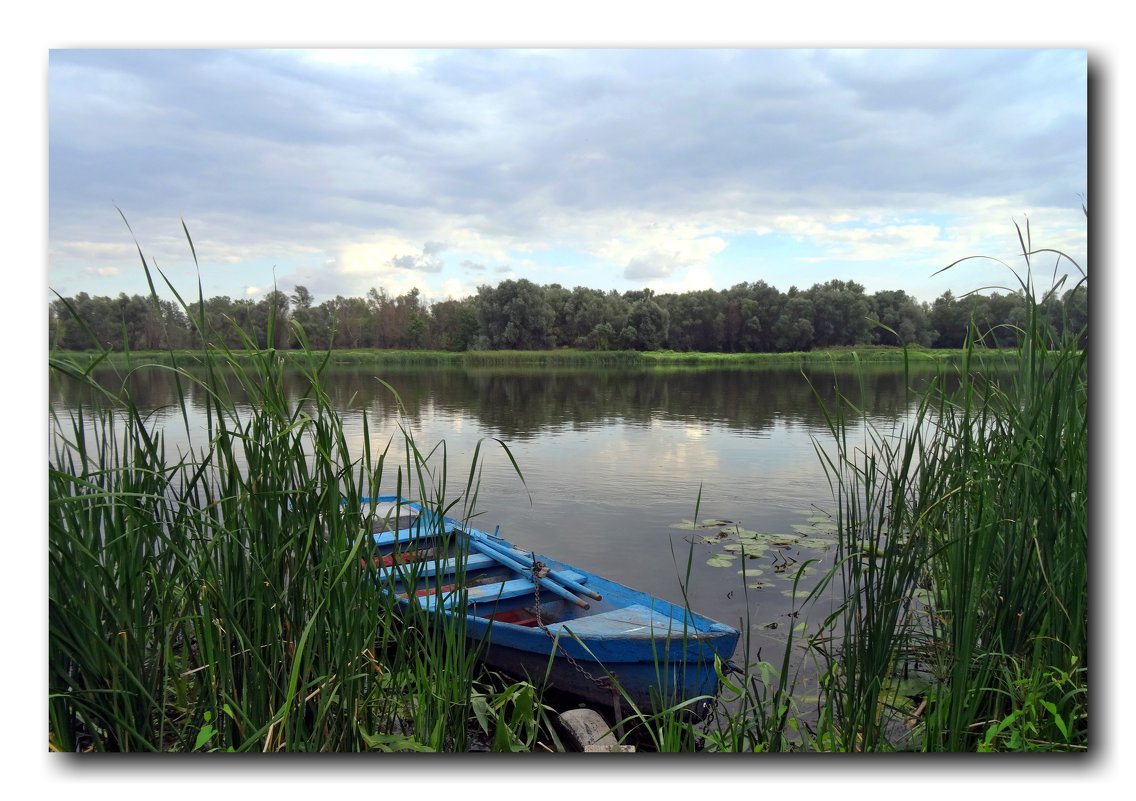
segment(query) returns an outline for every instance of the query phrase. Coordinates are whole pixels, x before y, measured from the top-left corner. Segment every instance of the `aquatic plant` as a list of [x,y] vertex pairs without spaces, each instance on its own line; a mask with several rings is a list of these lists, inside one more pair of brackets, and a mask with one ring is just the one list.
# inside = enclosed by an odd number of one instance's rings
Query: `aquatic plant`
[[[813,646],[826,663],[824,704],[819,725],[825,747],[842,750],[918,749],[968,752],[1008,742],[1002,733],[1032,712],[1030,743],[1079,748],[1087,746],[1088,472],[1088,330],[1053,324],[1051,314],[1061,282],[1039,294],[1033,282],[1034,257],[1056,251],[1031,248],[1028,226],[1019,232],[1026,267],[1019,285],[1029,313],[1015,334],[1020,349],[1002,354],[1002,370],[979,369],[972,357],[988,333],[974,328],[963,362],[953,376],[945,371],[919,398],[913,418],[898,431],[880,431],[845,398],[828,411],[835,453],[817,443],[838,503],[838,563],[826,580],[836,583],[843,604],[823,621],[827,635]],[[852,441],[853,423],[863,426],[864,441]],[[1083,270],[1077,288],[1088,285]]]
[[[421,453],[407,428],[376,446],[363,411],[362,452],[348,444],[340,414],[320,383],[331,357],[308,350],[302,327],[293,324],[303,355],[289,364],[303,376],[302,388],[285,390],[281,354],[246,339],[241,356],[213,340],[203,318],[198,319],[199,344],[192,371],[172,352],[168,364],[127,365],[110,389],[92,378],[101,356],[85,362],[54,354],[49,364],[57,379],[83,384],[99,402],[53,419],[55,438],[48,469],[49,620],[48,637],[50,747],[55,750],[146,751],[231,750],[241,751],[466,750],[476,700],[490,691],[475,668],[476,650],[465,648],[460,616],[448,625],[424,625],[415,610],[396,616],[392,597],[376,591],[373,571],[360,568],[370,509],[360,501],[386,490],[415,498],[442,513],[458,501],[444,496],[445,452]],[[168,370],[175,376],[188,450],[170,454],[158,419],[142,413],[131,395],[130,377],[140,370]],[[188,387],[207,398],[206,431],[192,431],[185,406]],[[138,248],[152,291],[156,273]],[[514,685],[510,698],[528,697]],[[190,308],[167,282],[187,314]],[[473,486],[477,457],[469,470]]]

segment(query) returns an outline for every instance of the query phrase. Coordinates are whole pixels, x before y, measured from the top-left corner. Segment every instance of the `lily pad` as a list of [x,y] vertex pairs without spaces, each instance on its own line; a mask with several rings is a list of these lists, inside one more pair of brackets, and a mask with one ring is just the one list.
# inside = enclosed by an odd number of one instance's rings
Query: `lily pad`
[[782,535],[776,533],[755,531],[742,530],[742,532],[737,535],[737,539],[741,541],[759,541],[768,542]]
[[737,543],[730,543],[723,546],[723,550],[729,553],[742,555],[752,558],[756,558],[764,555],[767,550],[767,546],[761,543],[753,542],[739,542]]
[[807,577],[815,574],[816,570],[810,565],[796,569],[790,568],[783,572],[778,573],[780,578],[786,580],[796,580],[797,576]]
[[760,568],[747,568],[738,571],[739,575],[745,575],[747,578],[759,576],[764,574],[764,570]]
[[828,540],[827,537],[817,536],[810,536],[808,540],[800,544],[813,551],[826,551],[830,548],[835,548],[836,544],[836,540]]
[[686,530],[706,529],[715,528],[723,528],[724,526],[731,525],[730,521],[714,520],[705,520],[697,522],[688,519],[684,519],[679,522],[671,525],[671,527]]
[[733,562],[737,557],[732,554],[724,554],[721,553],[712,555],[707,561],[707,565],[714,567],[728,567],[732,566]]

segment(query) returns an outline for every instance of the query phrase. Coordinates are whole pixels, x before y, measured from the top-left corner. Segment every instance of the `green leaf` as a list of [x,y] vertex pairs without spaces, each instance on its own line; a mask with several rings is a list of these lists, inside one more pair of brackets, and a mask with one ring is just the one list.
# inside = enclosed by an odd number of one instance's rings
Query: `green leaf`
[[907,679],[889,679],[884,681],[884,686],[885,690],[899,696],[910,698],[918,697],[925,695],[932,686],[932,682],[927,679],[909,676]]
[[480,693],[476,693],[471,698],[471,704],[474,714],[483,733],[488,734],[490,730],[488,717],[489,709],[489,705],[484,694]]
[[434,749],[421,743],[412,736],[408,736],[388,734],[369,734],[361,732],[364,739],[370,747],[385,752],[403,752],[407,751],[418,752],[434,752]]
[[744,543],[731,543],[723,546],[723,550],[731,554],[738,554],[753,558],[762,556],[767,552],[767,547],[763,544],[746,542]]
[[215,728],[210,724],[206,723],[199,732],[195,741],[194,750],[199,750],[209,742],[215,734],[216,732]]

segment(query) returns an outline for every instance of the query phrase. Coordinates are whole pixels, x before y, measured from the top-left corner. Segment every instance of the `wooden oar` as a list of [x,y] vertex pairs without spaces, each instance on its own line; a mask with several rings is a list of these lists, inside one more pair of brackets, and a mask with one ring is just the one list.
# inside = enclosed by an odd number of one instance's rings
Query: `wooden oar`
[[574,603],[584,609],[590,609],[590,605],[570,592],[562,586],[547,578],[536,576],[531,567],[525,567],[522,563],[499,551],[487,544],[484,538],[470,536],[469,541],[471,547],[486,555],[522,575],[535,578],[541,586],[559,596]]
[[[527,573],[532,571],[532,559],[528,555],[503,545],[475,532],[466,532],[472,541],[479,541],[492,550],[509,558],[519,561],[526,566]],[[597,592],[585,586],[574,580],[567,578],[557,571],[548,568],[547,576],[567,589],[580,593],[598,601],[603,597]]]

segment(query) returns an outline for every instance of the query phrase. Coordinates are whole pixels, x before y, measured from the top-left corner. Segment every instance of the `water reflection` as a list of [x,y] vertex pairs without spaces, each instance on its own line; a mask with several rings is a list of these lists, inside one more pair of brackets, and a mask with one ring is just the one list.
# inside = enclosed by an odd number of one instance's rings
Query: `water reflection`
[[[594,429],[618,422],[647,427],[660,420],[691,423],[691,431],[703,431],[710,422],[749,436],[760,435],[781,420],[819,430],[825,426],[822,405],[832,407],[838,390],[876,418],[898,417],[910,406],[911,398],[904,375],[896,370],[874,371],[861,376],[849,371],[745,370],[674,369],[645,371],[442,369],[387,370],[337,369],[327,371],[325,386],[334,403],[344,410],[366,409],[382,418],[395,413],[395,399],[378,378],[394,387],[412,424],[418,424],[440,413],[471,415],[485,432],[509,440],[530,439],[551,431]],[[114,392],[125,382],[143,411],[178,405],[179,391],[168,370],[145,368],[130,373],[125,379],[110,369],[95,374],[101,385]],[[71,408],[94,400],[73,382],[53,376],[49,389],[51,403],[58,408]],[[285,389],[294,399],[307,391],[307,381],[296,372],[285,375]],[[203,412],[207,395],[189,382],[183,385],[189,407]],[[232,396],[239,403],[249,402],[234,384]],[[926,385],[929,373],[913,378],[916,388]]]
[[[489,448],[481,475],[480,507],[485,510],[484,528],[498,525],[514,541],[680,603],[687,599],[702,613],[751,629],[753,653],[777,641],[795,608],[776,565],[789,559],[830,558],[801,547],[771,551],[766,559],[745,561],[746,568],[764,571],[759,590],[740,576],[741,565],[715,566],[710,560],[719,550],[674,525],[699,513],[700,518],[721,518],[760,532],[789,532],[813,511],[832,508],[831,490],[815,448],[827,446],[829,436],[821,404],[833,405],[838,390],[869,412],[874,425],[886,428],[903,423],[915,402],[902,372],[894,370],[844,371],[666,369],[629,372],[608,370],[438,369],[329,369],[323,385],[344,416],[350,447],[363,450],[363,411],[367,412],[373,449],[398,436],[397,421],[408,427],[425,450],[445,440],[453,488],[461,491],[476,444],[486,436],[505,440],[524,473],[523,485],[502,453]],[[157,412],[175,451],[185,447],[178,387],[168,370],[146,367],[126,379],[141,410]],[[48,388],[51,406],[62,414],[95,400],[72,382],[55,377]],[[182,383],[195,447],[204,441],[206,394],[194,385]],[[285,389],[295,398],[307,391],[306,380],[296,372],[285,376]],[[102,386],[115,391],[123,380],[109,369],[97,375]],[[377,377],[395,387],[406,414],[400,417],[394,398]],[[915,377],[916,386],[926,385],[927,373]],[[235,400],[247,403],[233,386]]]

